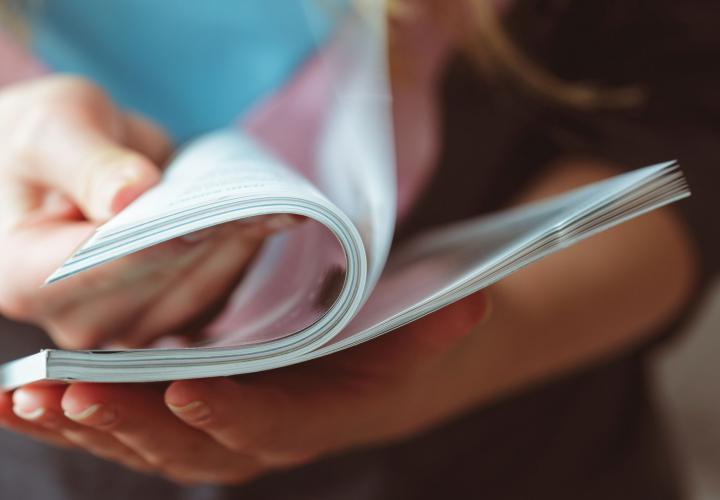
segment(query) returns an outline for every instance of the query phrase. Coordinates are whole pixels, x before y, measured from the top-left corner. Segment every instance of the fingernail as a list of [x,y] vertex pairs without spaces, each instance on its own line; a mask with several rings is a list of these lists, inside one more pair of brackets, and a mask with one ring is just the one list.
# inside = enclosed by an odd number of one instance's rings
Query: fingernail
[[168,403],[168,406],[172,412],[184,419],[192,421],[200,421],[205,419],[210,416],[211,411],[207,404],[202,401],[195,401],[183,406],[176,406]]
[[113,411],[100,404],[93,404],[78,412],[65,411],[64,413],[66,417],[74,421],[82,423],[86,423],[90,420],[92,420],[92,425],[104,426],[113,423],[117,418],[117,414]]
[[32,421],[37,420],[45,414],[45,408],[39,407],[34,410],[28,411],[22,408],[18,408],[17,406],[13,406],[13,411],[15,415],[25,420]]
[[183,241],[190,243],[197,243],[208,239],[217,232],[217,228],[215,227],[205,229],[187,234],[180,237]]
[[104,181],[103,189],[105,194],[104,199],[110,213],[112,215],[122,210],[141,194],[142,190],[136,185],[140,179],[141,173],[135,166],[127,165],[126,166],[116,169],[109,173]]
[[26,420],[36,420],[45,414],[45,408],[39,405],[38,401],[33,394],[27,391],[18,390],[13,393],[13,411],[17,416]]
[[120,188],[113,197],[110,206],[111,214],[114,215],[120,212],[138,198],[145,190],[129,184]]

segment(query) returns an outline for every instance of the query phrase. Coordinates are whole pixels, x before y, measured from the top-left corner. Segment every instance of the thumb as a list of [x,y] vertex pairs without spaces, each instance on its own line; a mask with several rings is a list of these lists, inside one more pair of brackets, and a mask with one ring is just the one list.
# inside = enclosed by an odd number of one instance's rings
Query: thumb
[[442,351],[446,348],[451,347],[471,333],[475,328],[488,320],[492,309],[489,295],[484,289],[466,297],[406,326],[400,334],[405,337],[404,342],[416,345],[415,351]]
[[101,127],[91,121],[74,120],[39,137],[36,152],[26,171],[30,181],[63,191],[80,209],[88,220],[104,221],[122,209],[160,179],[160,168],[145,155],[122,145]]

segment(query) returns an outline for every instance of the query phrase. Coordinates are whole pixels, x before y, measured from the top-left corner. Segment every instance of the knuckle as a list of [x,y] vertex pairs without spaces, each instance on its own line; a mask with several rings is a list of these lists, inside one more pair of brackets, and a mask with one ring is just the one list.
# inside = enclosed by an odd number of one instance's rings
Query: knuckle
[[[124,168],[130,165],[137,167],[145,167],[149,164],[147,159],[139,153],[131,150],[119,148],[108,148],[104,149],[99,149],[88,155],[84,164],[80,166],[80,170],[85,170],[102,175],[107,174],[100,167],[108,170],[112,170],[118,168]],[[92,175],[88,177],[87,181],[92,182],[98,180]],[[92,185],[89,187],[98,187]]]
[[112,109],[109,99],[98,85],[84,78],[71,75],[59,75],[48,77],[37,83],[6,90],[0,99],[0,121],[4,122],[12,132],[4,139],[11,150],[22,156],[33,153],[37,147],[38,137],[56,134],[68,128],[68,123],[74,121],[79,122],[91,120],[95,116],[106,114]]
[[90,153],[77,166],[81,178],[79,183],[78,194],[81,200],[89,201],[102,192],[102,187],[108,182],[108,178],[112,176],[128,176],[125,172],[128,167],[141,168],[147,168],[147,160],[140,154],[129,150],[108,148],[98,150]]
[[95,209],[102,213],[105,209],[100,207],[109,207],[110,201],[106,198],[108,193],[108,187],[122,180],[131,183],[155,168],[145,157],[138,153],[120,148],[109,148],[88,153],[85,158],[76,164],[77,172],[75,184],[75,195],[80,205],[87,209]]

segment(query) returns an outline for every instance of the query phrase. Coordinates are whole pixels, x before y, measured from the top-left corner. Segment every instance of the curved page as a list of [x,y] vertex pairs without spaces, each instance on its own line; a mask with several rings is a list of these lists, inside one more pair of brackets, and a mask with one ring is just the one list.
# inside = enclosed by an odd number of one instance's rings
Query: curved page
[[264,248],[241,288],[244,303],[236,304],[236,312],[244,321],[235,321],[233,325],[215,324],[205,345],[245,346],[248,352],[276,353],[307,349],[339,332],[357,310],[366,293],[366,259],[362,239],[352,222],[331,202],[305,179],[280,163],[239,131],[228,130],[212,134],[186,148],[172,163],[162,182],[97,231],[47,282],[67,279],[80,272],[174,238],[217,225],[264,215],[283,213],[305,216],[310,220],[289,232],[272,239]]

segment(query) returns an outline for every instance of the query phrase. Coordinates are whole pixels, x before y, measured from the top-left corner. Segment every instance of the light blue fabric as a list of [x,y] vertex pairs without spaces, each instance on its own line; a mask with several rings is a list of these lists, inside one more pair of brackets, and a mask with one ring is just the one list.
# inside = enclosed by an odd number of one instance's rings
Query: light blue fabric
[[33,4],[27,18],[32,31],[32,43],[35,53],[53,69],[87,76],[105,88],[119,104],[151,117],[162,125],[179,141],[231,123],[252,105],[285,83],[302,62],[327,38],[348,0],[47,0]]

